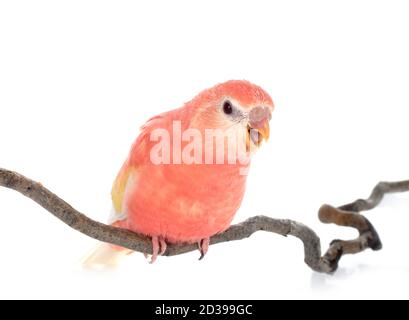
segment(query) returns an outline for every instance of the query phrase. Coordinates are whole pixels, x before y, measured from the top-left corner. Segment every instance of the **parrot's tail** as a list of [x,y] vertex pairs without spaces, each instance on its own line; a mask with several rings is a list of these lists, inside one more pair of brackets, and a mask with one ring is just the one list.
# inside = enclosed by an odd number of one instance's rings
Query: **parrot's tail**
[[83,267],[89,269],[108,269],[115,268],[122,259],[124,257],[132,252],[132,251],[122,248],[115,247],[115,246],[103,243],[101,244],[83,260]]

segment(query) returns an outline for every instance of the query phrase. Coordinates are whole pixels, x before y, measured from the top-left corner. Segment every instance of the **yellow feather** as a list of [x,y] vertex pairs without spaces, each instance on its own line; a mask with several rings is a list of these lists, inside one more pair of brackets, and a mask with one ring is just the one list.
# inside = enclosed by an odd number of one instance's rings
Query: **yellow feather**
[[117,214],[118,213],[122,213],[123,211],[123,200],[125,193],[128,180],[133,170],[127,163],[125,163],[114,182],[111,193],[114,208]]

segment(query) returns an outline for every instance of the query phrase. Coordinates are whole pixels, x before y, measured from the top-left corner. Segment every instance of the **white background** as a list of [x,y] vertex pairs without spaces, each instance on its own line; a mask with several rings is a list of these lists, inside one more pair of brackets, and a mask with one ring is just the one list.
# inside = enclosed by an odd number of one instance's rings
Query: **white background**
[[[409,179],[408,123],[409,83],[408,5],[406,1],[234,1],[0,1],[0,166],[18,171],[41,182],[81,211],[103,222],[109,214],[111,184],[142,124],[152,115],[180,106],[205,88],[229,79],[247,79],[262,86],[273,96],[276,106],[272,122],[272,140],[258,154],[252,166],[245,201],[236,218],[237,222],[256,214],[295,219],[311,226],[321,236],[324,248],[334,238],[354,238],[356,231],[318,223],[317,210],[323,202],[339,205],[366,196],[378,181]],[[381,207],[368,214],[383,240],[385,250],[344,257],[338,274],[331,276],[315,274],[303,263],[303,248],[297,239],[259,232],[248,240],[212,246],[206,259],[198,263],[198,252],[170,258],[162,258],[150,266],[139,253],[128,258],[118,270],[109,272],[83,271],[78,261],[95,245],[95,241],[72,230],[31,201],[12,191],[1,188],[0,193],[0,298],[350,298],[409,298],[409,262],[407,230],[409,219],[409,194],[389,196]]]

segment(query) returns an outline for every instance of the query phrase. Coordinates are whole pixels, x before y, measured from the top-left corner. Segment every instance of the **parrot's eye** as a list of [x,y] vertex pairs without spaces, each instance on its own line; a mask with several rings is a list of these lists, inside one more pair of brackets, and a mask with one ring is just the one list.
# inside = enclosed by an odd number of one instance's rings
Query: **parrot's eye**
[[229,101],[225,101],[223,104],[223,112],[226,114],[232,114],[233,110],[233,107],[231,102]]

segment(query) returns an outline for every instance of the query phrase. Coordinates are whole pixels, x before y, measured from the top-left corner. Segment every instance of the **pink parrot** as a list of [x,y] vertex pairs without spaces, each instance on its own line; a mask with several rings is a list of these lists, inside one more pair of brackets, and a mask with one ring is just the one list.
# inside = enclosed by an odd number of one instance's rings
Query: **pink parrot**
[[[274,107],[272,99],[262,88],[244,80],[232,80],[203,91],[192,100],[180,108],[153,117],[141,128],[141,132],[132,146],[128,157],[119,172],[112,188],[113,214],[109,223],[151,237],[153,252],[151,262],[155,261],[157,256],[165,253],[167,243],[197,243],[202,259],[208,250],[210,237],[228,229],[242,201],[245,192],[246,174],[250,161],[229,161],[228,155],[224,154],[215,161],[218,150],[229,152],[228,148],[244,144],[244,149],[237,148],[236,156],[246,156],[250,160],[254,152],[269,135],[269,123]],[[108,264],[127,250],[105,245],[103,249],[96,252],[88,259],[87,264]],[[239,138],[228,144],[224,143],[220,150],[215,143],[209,143],[209,132],[233,133]],[[222,142],[226,142],[224,134]]]

